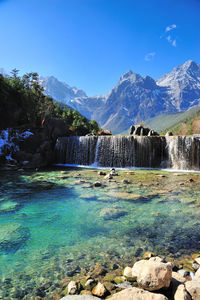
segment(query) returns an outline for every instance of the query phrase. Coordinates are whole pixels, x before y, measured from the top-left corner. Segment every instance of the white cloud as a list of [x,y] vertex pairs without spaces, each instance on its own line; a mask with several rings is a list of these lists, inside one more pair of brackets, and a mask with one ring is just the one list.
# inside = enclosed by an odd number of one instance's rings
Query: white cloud
[[165,32],[168,32],[176,28],[178,26],[176,24],[172,24],[172,25],[167,26],[165,30]]
[[169,35],[166,37],[167,40],[172,46],[176,47],[176,39],[172,39],[171,35]]
[[173,40],[172,42],[172,46],[176,47],[176,40]]
[[146,60],[144,61],[151,61],[154,57],[156,54],[155,52],[151,52],[151,53],[146,54],[144,59]]

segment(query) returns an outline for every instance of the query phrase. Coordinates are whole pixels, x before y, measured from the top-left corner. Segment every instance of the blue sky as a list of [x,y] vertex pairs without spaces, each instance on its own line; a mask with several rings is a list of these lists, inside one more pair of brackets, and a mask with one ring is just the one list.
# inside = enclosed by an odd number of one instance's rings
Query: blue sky
[[85,91],[89,95],[93,95],[107,93],[117,82],[120,76],[129,69],[144,76],[149,75],[156,79],[176,66],[190,59],[200,63],[200,0],[194,0],[86,0],[0,0],[0,67],[9,71],[14,68],[20,69],[21,74],[31,71],[35,71],[44,76],[53,75],[60,80]]

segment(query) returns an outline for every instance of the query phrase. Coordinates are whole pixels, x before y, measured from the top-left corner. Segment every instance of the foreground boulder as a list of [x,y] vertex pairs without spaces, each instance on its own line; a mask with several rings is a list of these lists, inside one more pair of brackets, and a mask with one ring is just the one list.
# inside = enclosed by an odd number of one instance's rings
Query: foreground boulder
[[137,282],[141,288],[151,291],[159,290],[160,289],[164,287],[169,287],[172,276],[172,270],[171,263],[163,263],[159,257],[154,257],[147,260],[141,260],[135,263],[132,270],[132,276],[137,278]]
[[110,298],[108,299],[111,300],[168,300],[165,296],[160,294],[156,294],[146,291],[145,290],[133,287],[134,288],[129,288],[115,294]]

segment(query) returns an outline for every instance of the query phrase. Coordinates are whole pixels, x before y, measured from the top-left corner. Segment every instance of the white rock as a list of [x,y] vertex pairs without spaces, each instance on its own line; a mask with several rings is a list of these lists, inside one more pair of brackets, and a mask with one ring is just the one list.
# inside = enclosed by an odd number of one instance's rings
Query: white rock
[[186,277],[185,279],[183,276],[180,276],[182,275],[177,272],[172,272],[172,279],[174,279],[179,282],[183,283],[186,281]]
[[200,265],[200,257],[196,258],[195,257],[195,262]]
[[200,268],[195,272],[194,279],[195,280],[200,280]]
[[92,294],[99,297],[103,297],[104,296],[106,292],[106,288],[105,287],[102,283],[98,282],[98,283],[92,290]]
[[104,176],[104,179],[113,179],[113,176],[110,174],[106,174],[108,175]]
[[164,287],[169,287],[172,276],[172,270],[171,263],[165,263],[161,262],[157,259],[151,260],[154,258],[147,260],[142,260],[135,263],[132,270],[132,276],[137,278],[138,283],[142,288],[150,291],[162,289],[160,288]]
[[174,295],[174,300],[190,300],[192,299],[191,296],[190,296],[185,288],[186,287],[182,284],[180,284],[177,288],[177,289]]
[[68,294],[72,295],[76,294],[77,290],[77,285],[75,281],[70,281],[68,285]]
[[194,279],[191,281],[187,281],[185,284],[186,289],[191,296],[192,296],[192,300],[200,300],[200,280],[196,280]]
[[132,268],[127,266],[127,268],[126,266],[123,272],[123,276],[127,277],[132,278]]
[[169,300],[163,295],[159,294],[155,294],[145,290],[133,287],[134,288],[129,288],[115,294],[110,298],[108,299],[111,300]]
[[61,300],[99,300],[99,298],[93,296],[87,295],[70,295],[66,296],[60,299]]

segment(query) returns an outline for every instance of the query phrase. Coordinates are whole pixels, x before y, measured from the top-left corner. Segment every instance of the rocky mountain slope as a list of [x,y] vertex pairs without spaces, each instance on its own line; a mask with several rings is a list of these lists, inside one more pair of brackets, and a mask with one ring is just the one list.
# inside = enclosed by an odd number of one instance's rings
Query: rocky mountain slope
[[183,64],[173,69],[171,73],[163,75],[162,77],[157,80],[157,85],[168,88],[168,93],[171,100],[172,104],[176,107],[177,111],[184,111],[192,107],[200,104],[200,65],[191,60],[189,60]]
[[114,134],[127,130],[131,124],[141,122],[161,114],[181,112],[189,109],[200,104],[200,65],[190,60],[181,65],[175,68],[168,74],[164,75],[156,81],[152,78],[148,76],[144,77],[131,71],[129,71],[123,74],[114,88],[106,95],[87,97],[84,91],[72,88],[65,83],[59,81],[53,76],[44,78],[40,78],[42,86],[45,88],[45,92],[55,99],[71,106],[90,119],[95,119],[101,127],[112,130]]
[[59,102],[62,102],[66,104],[72,99],[78,97],[87,97],[86,93],[84,91],[80,90],[79,90],[75,87],[71,87],[64,82],[60,82],[58,79],[53,76],[44,77],[40,76],[40,81],[42,86],[44,87],[45,93],[46,94],[50,95],[52,98]]

